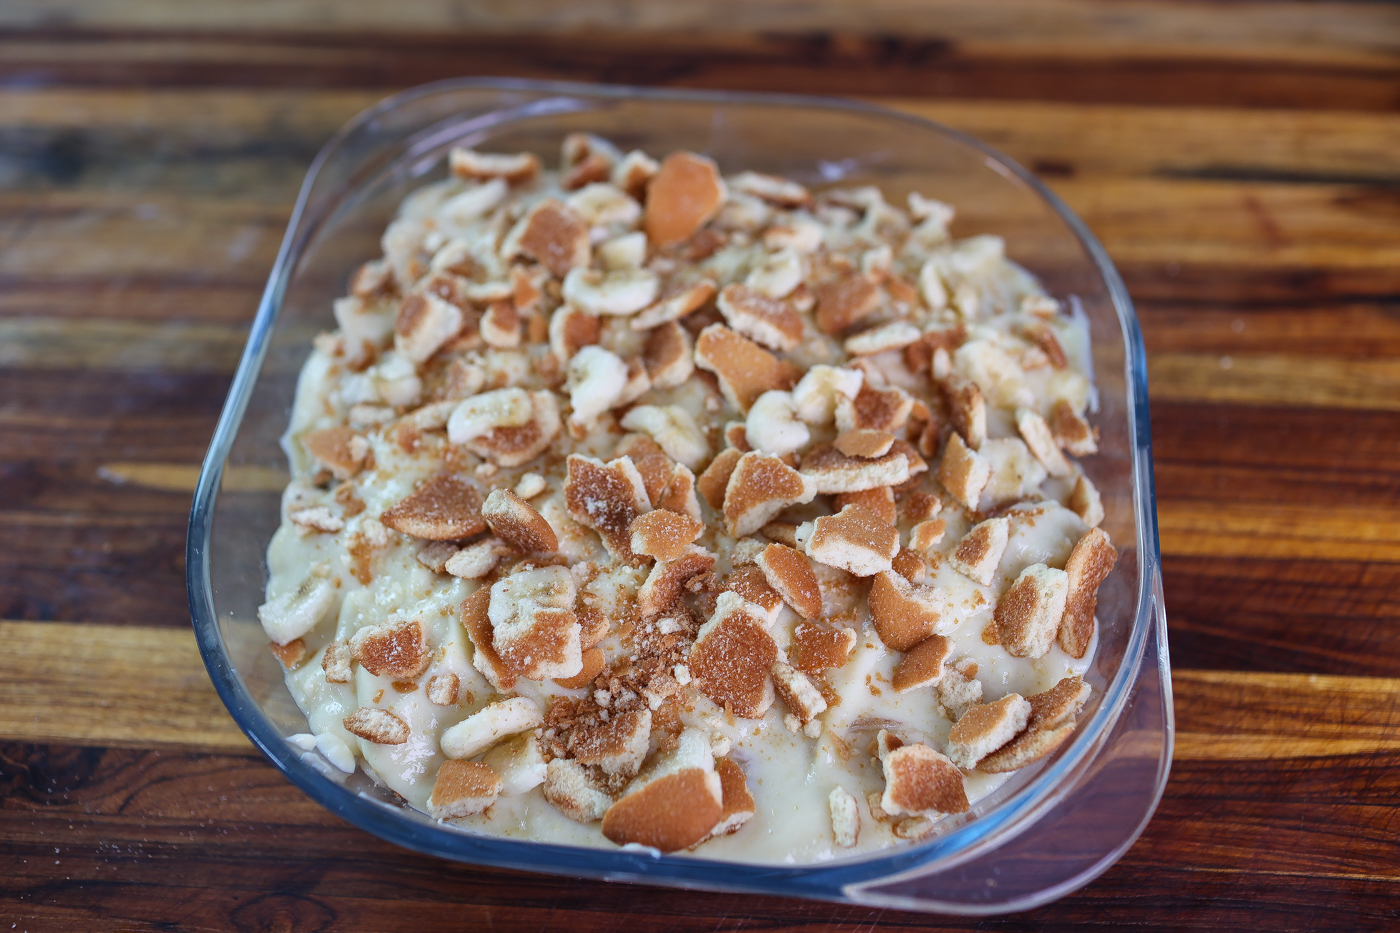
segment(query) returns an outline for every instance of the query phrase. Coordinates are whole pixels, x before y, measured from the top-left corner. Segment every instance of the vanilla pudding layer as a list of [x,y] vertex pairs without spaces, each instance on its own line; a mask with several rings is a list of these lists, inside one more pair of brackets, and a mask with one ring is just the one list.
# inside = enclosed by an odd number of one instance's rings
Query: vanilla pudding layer
[[999,237],[951,238],[952,208],[912,195],[904,208],[869,188],[810,192],[791,182],[748,173],[722,178],[708,159],[680,152],[659,163],[593,138],[570,137],[560,172],[544,171],[533,157],[453,152],[451,178],[413,192],[383,237],[384,256],[363,268],[303,367],[284,443],[294,473],[268,554],[267,602],[260,613],[319,752],[341,769],[361,767],[411,804],[467,832],[595,847],[632,843],[709,858],[772,864],[815,862],[906,843],[938,828],[1065,740],[1088,691],[1077,681],[1094,657],[1093,591],[1113,562],[1096,493],[1074,458],[1093,453],[1088,328],[1004,255]]

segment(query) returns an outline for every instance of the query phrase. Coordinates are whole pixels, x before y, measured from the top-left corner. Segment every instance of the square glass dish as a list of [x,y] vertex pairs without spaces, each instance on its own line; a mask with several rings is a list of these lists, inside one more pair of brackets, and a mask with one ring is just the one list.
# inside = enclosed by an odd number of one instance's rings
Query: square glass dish
[[[959,914],[986,914],[1030,908],[1070,892],[1100,874],[1135,841],[1158,802],[1170,762],[1173,733],[1142,339],[1124,284],[1096,239],[1056,196],[1015,163],[968,136],[923,120],[856,103],[800,97],[689,92],[500,80],[453,80],[419,87],[389,98],[354,118],[320,151],[303,184],[193,497],[187,549],[187,584],[194,629],[212,681],[240,728],[289,779],[318,802],[361,828],[405,847],[464,862],[575,876],[804,897]],[[307,729],[256,616],[267,582],[266,547],[280,520],[280,491],[245,479],[286,473],[280,438],[286,428],[298,374],[318,332],[334,327],[331,306],[358,265],[379,255],[379,236],[408,191],[443,176],[448,149],[465,145],[498,152],[534,151],[552,164],[564,134],[588,131],[655,154],[686,148],[714,157],[725,174],[747,169],[792,177],[809,186],[873,184],[893,200],[913,190],[956,206],[955,235],[999,234],[1010,257],[1036,275],[1053,296],[1077,298],[1090,324],[1101,452],[1083,465],[1103,495],[1106,528],[1121,551],[1117,566],[1099,591],[1099,645],[1085,679],[1095,688],[1073,737],[1050,758],[1027,769],[923,841],[832,862],[775,866],[545,844],[469,834],[414,810],[360,772],[346,776],[284,740]]]

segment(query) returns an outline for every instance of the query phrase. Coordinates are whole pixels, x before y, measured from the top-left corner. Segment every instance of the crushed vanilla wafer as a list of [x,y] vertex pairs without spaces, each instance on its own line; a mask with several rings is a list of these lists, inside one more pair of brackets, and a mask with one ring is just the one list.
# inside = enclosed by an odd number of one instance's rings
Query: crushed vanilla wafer
[[1083,681],[1097,647],[1096,593],[1118,555],[1104,530],[1105,501],[1077,459],[1097,453],[1085,318],[1006,257],[1000,237],[952,238],[953,208],[916,192],[809,185],[690,152],[624,152],[600,137],[573,133],[555,154],[451,150],[445,179],[412,192],[332,310],[336,328],[318,337],[301,377],[284,444],[292,461],[260,619],[310,728],[299,747],[345,772],[359,766],[419,810],[474,833],[585,846],[637,845],[700,857],[775,864],[819,861],[922,839],[1068,740],[1093,689]]

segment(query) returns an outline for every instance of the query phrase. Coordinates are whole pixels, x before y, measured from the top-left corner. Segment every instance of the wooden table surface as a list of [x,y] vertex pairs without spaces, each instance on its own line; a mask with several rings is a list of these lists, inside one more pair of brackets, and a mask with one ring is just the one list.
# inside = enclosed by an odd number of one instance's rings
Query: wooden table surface
[[[1375,3],[939,0],[583,4],[544,0],[472,6],[440,0],[57,3],[0,5],[0,619],[0,785],[0,929],[292,931],[866,929],[1400,929],[1400,125],[1400,7]],[[1063,902],[1025,914],[974,922],[764,897],[687,893],[461,867],[399,850],[350,827],[306,799],[250,748],[209,687],[188,627],[182,554],[190,493],[300,179],[318,147],[344,120],[392,89],[464,73],[841,94],[879,99],[980,135],[1044,176],[1102,239],[1136,299],[1149,353],[1157,487],[1179,734],[1171,780],[1154,822],[1118,866]]]

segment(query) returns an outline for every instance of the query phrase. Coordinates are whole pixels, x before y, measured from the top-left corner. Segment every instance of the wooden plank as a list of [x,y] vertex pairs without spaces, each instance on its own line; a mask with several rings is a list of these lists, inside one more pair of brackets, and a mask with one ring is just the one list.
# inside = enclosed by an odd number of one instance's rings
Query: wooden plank
[[1101,0],[994,0],[974,5],[948,0],[885,0],[856,4],[840,0],[817,0],[799,5],[718,0],[680,5],[581,4],[552,0],[518,4],[463,7],[445,0],[403,4],[393,12],[369,0],[326,5],[265,0],[242,4],[236,12],[217,5],[184,4],[171,0],[141,0],[116,7],[90,0],[62,0],[58,3],[5,8],[0,23],[13,28],[45,28],[57,19],[74,29],[130,28],[169,31],[319,30],[338,33],[419,31],[443,34],[520,33],[706,34],[847,32],[935,37],[944,42],[1032,50],[1039,54],[1132,56],[1170,54],[1198,57],[1222,54],[1239,59],[1284,56],[1296,61],[1392,63],[1400,47],[1395,38],[1400,20],[1393,11],[1358,2],[1332,4],[1324,8],[1301,2],[1274,2],[1265,6],[1191,5],[1145,0],[1126,6]]
[[1391,196],[1342,185],[1260,183],[1146,178],[1064,179],[1051,185],[1090,226],[1116,261],[1194,264],[1198,266],[1377,268],[1394,269],[1400,253],[1396,238],[1400,223]]
[[[1234,146],[1227,126],[1246,117],[1232,111],[1213,115],[1208,129],[1186,135],[1176,149],[1161,144],[1169,134],[1165,117],[1142,118],[1143,108],[1057,108],[1037,122],[1027,120],[1034,107],[1010,104],[970,130],[1014,134],[1022,123],[1037,141],[1012,154],[1055,171],[1075,170],[1073,159],[1095,151],[1119,151],[1106,140],[1125,113],[1140,114],[1120,132],[1147,140],[1139,153],[1168,152],[1155,162],[1128,153],[1125,166],[1102,165],[1103,171],[1152,171],[1175,177],[1127,180],[1115,185],[1065,178],[1056,184],[1101,234],[1129,275],[1132,286],[1152,297],[1156,288],[1138,278],[1143,269],[1156,276],[1161,268],[1214,269],[1211,280],[1219,290],[1221,275],[1233,278],[1261,263],[1293,288],[1305,269],[1329,266],[1328,275],[1382,275],[1393,266],[1395,226],[1384,195],[1353,196],[1350,186],[1184,181],[1180,176],[1210,174],[1212,163]],[[7,213],[24,225],[25,237],[0,255],[14,277],[43,283],[45,274],[81,278],[70,254],[74,223],[83,223],[96,247],[79,257],[91,282],[107,282],[111,276],[187,276],[190,268],[243,281],[251,308],[278,234],[286,204],[255,214],[229,207],[229,197],[195,200],[139,190],[118,198],[90,193],[61,200],[45,193],[42,209],[34,198],[0,204],[0,219]],[[1364,175],[1363,165],[1382,166],[1397,147],[1385,143],[1396,121],[1373,119],[1364,127],[1335,122],[1348,115],[1312,114],[1294,121],[1291,115],[1264,114],[1256,121],[1266,141],[1263,164],[1227,167],[1242,178],[1280,172],[1319,178]],[[1377,141],[1345,157],[1342,144],[1317,154],[1290,139],[1353,139],[1364,131]],[[1055,140],[1090,139],[1074,152],[1039,144],[1047,126],[1068,125]],[[302,162],[263,178],[289,198]],[[102,109],[109,99],[100,95],[83,108],[72,94],[56,100],[60,114]],[[962,126],[980,111],[976,105],[961,103],[941,115]],[[1181,214],[1202,219],[1179,229],[1164,229],[1161,217]],[[199,108],[199,95],[184,94],[172,109],[179,115]],[[287,115],[273,105],[264,112],[269,135]],[[215,96],[212,111],[240,111],[240,102]],[[205,230],[195,246],[183,234],[191,223]],[[1184,197],[1194,202],[1190,212],[1164,210]],[[1394,289],[1394,273],[1374,286],[1380,292]],[[45,102],[21,107],[20,124]],[[1206,152],[1195,164],[1178,161],[1188,152]],[[1330,252],[1311,245],[1323,241],[1342,244]],[[227,192],[246,199],[247,186]],[[1122,211],[1121,204],[1143,205],[1140,210]],[[1192,111],[1191,126],[1206,112]],[[1099,136],[1080,131],[1098,126]]]
[[1400,411],[1400,361],[1389,359],[1349,359],[1299,355],[1251,354],[1149,353],[1148,362],[1151,397],[1180,402],[1227,402],[1258,405],[1327,407]]
[[184,578],[184,561],[187,514],[177,510],[160,517],[149,514],[103,519],[83,513],[53,516],[0,513],[0,537],[6,544],[0,551],[0,603],[7,616],[39,620],[62,619],[105,624],[159,626],[171,629],[188,629],[189,621]]
[[470,74],[659,85],[817,93],[1075,101],[1135,104],[1349,109],[1384,112],[1393,109],[1397,66],[1391,53],[1367,54],[1366,47],[1298,43],[1244,55],[1193,41],[1171,47],[1101,48],[1076,43],[955,40],[935,24],[932,35],[910,34],[910,23],[938,22],[937,18],[915,13],[890,31],[801,29],[753,34],[696,30],[650,32],[643,36],[610,33],[469,32],[368,30],[350,33],[263,31],[170,32],[120,28],[79,31],[58,27],[31,29],[0,39],[0,74],[17,77],[42,70],[48,82],[70,85],[124,83],[148,86],[237,85],[282,88],[297,86],[393,88]]
[[1330,302],[1308,301],[1303,306],[1224,295],[1213,301],[1171,304],[1154,300],[1138,301],[1136,307],[1145,342],[1154,354],[1207,354],[1217,359],[1229,355],[1232,363],[1241,356],[1254,354],[1295,359],[1301,357],[1344,357],[1350,359],[1393,359],[1400,356],[1400,319],[1391,303],[1384,300],[1361,302],[1341,298]]
[[1298,307],[1315,305],[1326,308],[1341,302],[1371,301],[1388,307],[1400,286],[1400,271],[1375,267],[1279,266],[1272,267],[1223,265],[1218,263],[1170,261],[1159,263],[1131,261],[1118,254],[1114,261],[1136,303],[1160,303],[1251,307],[1265,303],[1288,304]]
[[[1364,482],[1386,482],[1400,469],[1400,417],[1392,412],[1368,412],[1351,409],[1182,403],[1152,396],[1152,428],[1157,462],[1245,468],[1260,471],[1308,471],[1321,483],[1332,484],[1351,478]],[[1171,491],[1187,498],[1207,498],[1215,494],[1235,499],[1242,487],[1190,490],[1178,488]]]
[[[1397,178],[1400,118],[1392,114],[1316,111],[1267,111],[1220,107],[1155,108],[1101,105],[942,100],[895,97],[875,101],[973,133],[1051,177],[1131,175],[1213,180],[1390,184]],[[385,92],[307,89],[303,90],[40,88],[8,94],[0,107],[0,125],[11,133],[60,132],[86,168],[121,162],[125,147],[144,145],[161,161],[256,159],[277,163],[291,153],[305,158],[350,116],[379,99]],[[84,136],[119,144],[109,150],[89,151],[80,143]],[[1242,135],[1252,139],[1249,148],[1237,146]]]
[[[0,101],[0,125],[10,129],[79,130],[91,133],[114,133],[125,139],[150,141],[155,133],[166,140],[183,142],[197,137],[204,140],[206,152],[218,152],[229,146],[246,146],[249,139],[261,139],[268,145],[260,154],[266,157],[275,154],[274,144],[329,137],[349,118],[383,98],[388,92],[323,88],[251,90],[237,87],[195,88],[149,88],[110,86],[76,88],[37,86],[7,91]],[[1387,117],[1377,117],[1376,130],[1388,124]]]
[[1400,176],[1400,156],[1372,151],[1400,138],[1400,119],[1393,114],[1294,110],[1267,110],[1221,107],[1155,107],[1001,101],[957,101],[893,98],[881,101],[889,106],[963,130],[998,148],[1049,179],[1116,176],[1152,176],[1247,181],[1390,183]]
[[7,403],[0,406],[0,461],[14,462],[40,458],[101,463],[105,460],[145,460],[196,463],[201,462],[228,389],[229,378],[227,374],[40,370],[18,371],[0,369],[0,397]]
[[[998,101],[965,101],[891,97],[875,102],[972,133],[1047,177],[1125,175],[1220,178],[1231,180],[1391,183],[1400,178],[1400,119],[1395,114],[1298,110],[1280,111],[1217,107],[1152,107]],[[59,139],[103,139],[109,147],[97,154],[82,145],[88,167],[119,161],[127,148],[143,147],[151,156],[168,162],[264,159],[270,162],[294,153],[305,157],[355,113],[381,99],[383,92],[339,89],[146,88],[33,88],[10,91],[0,102],[0,128],[50,144]]]
[[1172,660],[1179,667],[1383,676],[1400,671],[1400,645],[1394,636],[1400,617],[1400,565],[1361,561],[1338,561],[1166,556],[1163,563]]
[[225,283],[209,282],[185,283],[172,276],[154,277],[143,281],[128,277],[115,281],[105,276],[83,277],[58,275],[49,277],[15,276],[0,278],[0,317],[91,318],[118,321],[160,322],[181,321],[247,328],[256,312],[262,287],[256,280]]
[[[645,914],[648,930],[701,931],[747,926],[776,930],[927,929],[1081,931],[1085,915],[1106,926],[1142,925],[1142,916],[1169,917],[1173,929],[1382,930],[1393,911],[1397,870],[1387,853],[1397,842],[1390,799],[1400,788],[1399,756],[1384,753],[1346,771],[1328,759],[1177,762],[1157,817],[1124,860],[1091,886],[1050,907],[999,920],[960,920],[803,901],[586,882],[454,864],[394,848],[329,816],[256,757],[224,754],[10,745],[3,758],[9,796],[0,820],[0,894],[47,930],[87,930],[104,924],[137,931],[177,927],[212,930],[315,929],[380,932],[485,926],[510,931],[559,926],[584,931],[619,929],[619,915]],[[1306,870],[1299,870],[1298,852],[1307,853]]]
[[30,370],[35,369],[233,373],[247,340],[247,326],[166,321],[148,322],[95,319],[17,317],[0,319],[0,367]]
[[1400,752],[1400,679],[1176,669],[1172,673],[1178,733],[1178,760],[1274,758],[1303,758]]
[[188,282],[202,271],[222,282],[234,275],[253,282],[264,279],[273,262],[290,210],[290,205],[264,206],[237,197],[205,198],[138,191],[114,193],[0,192],[0,276],[23,275],[96,277],[102,275],[174,276]]
[[[118,463],[102,464],[98,472],[102,478],[118,484],[175,492],[193,492],[199,476],[199,466],[175,464]],[[288,470],[267,467],[231,465],[225,468],[221,484],[221,490],[235,492],[260,492],[281,493],[289,481]]]
[[[1155,465],[1154,474],[1160,509],[1173,509],[1178,504],[1221,502],[1236,504],[1284,504],[1304,507],[1326,517],[1337,507],[1393,509],[1393,481],[1387,474],[1347,463],[1344,454],[1331,464],[1312,470],[1289,466],[1238,465],[1204,459],[1188,460],[1175,451],[1165,450]],[[1325,495],[1320,502],[1319,490],[1325,490]]]
[[1243,504],[1228,502],[1177,502],[1159,506],[1158,514],[1163,553],[1178,556],[1301,558],[1400,562],[1400,510],[1346,507]]
[[0,520],[12,533],[24,525],[28,516],[36,525],[73,515],[91,515],[117,521],[134,516],[140,521],[169,522],[188,512],[190,492],[186,490],[173,491],[161,488],[156,476],[148,483],[130,482],[124,464],[114,463],[112,472],[99,465],[41,459],[0,464],[0,516]]
[[[190,632],[142,626],[112,626],[13,621],[0,623],[0,640],[9,648],[0,661],[0,740],[136,747],[177,746],[219,750],[247,748],[247,742],[228,717],[209,683]],[[1400,679],[1178,670],[1174,672],[1178,726],[1177,757],[1182,760],[1330,757],[1400,750]]]
[[[1393,796],[1397,787],[1389,773],[1400,759],[1392,751],[1341,758],[1302,758],[1261,761],[1191,761],[1174,763],[1171,787],[1154,820],[1165,830],[1136,853],[1148,863],[1181,862],[1190,868],[1284,875],[1296,878],[1314,868],[1335,878],[1383,880],[1391,886],[1393,904],[1400,868],[1386,853],[1396,845]],[[1189,861],[1182,860],[1182,852],[1191,852]]]
[[[0,514],[17,518],[27,515],[44,522],[72,514],[88,514],[118,521],[125,515],[139,521],[183,520],[187,515],[200,468],[197,464],[114,462],[99,464],[69,461],[55,462],[45,459],[0,464]],[[222,488],[227,493],[268,493],[275,504],[289,479],[287,469],[235,464],[224,469]]]
[[0,731],[8,740],[37,740],[134,746],[180,745],[222,749],[245,749],[249,743],[229,718],[208,680],[191,632],[138,626],[117,627],[61,623],[0,622],[0,642],[7,646],[0,661],[0,707],[8,724]]

